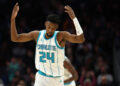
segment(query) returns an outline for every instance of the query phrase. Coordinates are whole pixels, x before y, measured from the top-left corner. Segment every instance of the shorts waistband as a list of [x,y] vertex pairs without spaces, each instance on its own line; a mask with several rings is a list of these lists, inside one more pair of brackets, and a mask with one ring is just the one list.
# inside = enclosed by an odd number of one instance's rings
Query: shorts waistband
[[38,71],[39,74],[44,76],[54,78],[58,78],[62,76],[56,76],[48,75],[39,70]]
[[73,82],[67,82],[69,83],[64,83],[64,85],[69,85]]

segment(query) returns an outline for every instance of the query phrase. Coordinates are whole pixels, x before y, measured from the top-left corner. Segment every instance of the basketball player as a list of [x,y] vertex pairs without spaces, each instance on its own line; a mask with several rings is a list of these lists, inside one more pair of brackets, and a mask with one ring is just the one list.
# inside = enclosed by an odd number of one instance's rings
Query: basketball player
[[83,43],[85,40],[83,33],[83,31],[79,24],[79,23],[74,13],[74,12],[70,6],[65,6],[65,12],[68,13],[68,14],[72,20],[75,26],[76,31],[77,35],[73,34],[68,33],[70,32],[62,31],[56,31],[56,30],[59,26],[60,20],[59,16],[55,15],[49,15],[46,20],[45,23],[45,30],[37,31],[32,31],[28,33],[26,33],[18,34],[17,31],[16,26],[15,19],[17,15],[19,10],[19,6],[18,3],[16,3],[13,9],[11,19],[11,40],[14,42],[27,42],[33,40],[35,40],[36,44],[35,62],[36,69],[39,71],[36,74],[35,81],[35,85],[33,86],[64,86],[63,75],[64,77],[64,69],[63,65],[65,53],[64,50],[66,41],[68,41],[72,43]]
[[67,57],[65,57],[64,66],[64,86],[76,86],[75,81],[76,80],[78,79],[78,74],[74,67],[73,67],[71,63]]

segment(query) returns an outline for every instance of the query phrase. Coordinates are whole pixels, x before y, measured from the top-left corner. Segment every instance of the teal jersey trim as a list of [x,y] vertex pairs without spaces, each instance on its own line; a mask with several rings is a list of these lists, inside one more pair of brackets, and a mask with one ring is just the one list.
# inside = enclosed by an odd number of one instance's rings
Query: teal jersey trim
[[37,43],[38,43],[41,33],[41,31],[40,31],[37,39]]
[[57,39],[57,33],[59,32],[55,32],[55,42],[56,46],[60,49],[64,49],[64,46],[63,48],[58,44]]
[[44,32],[43,36],[45,40],[48,40],[49,40],[53,38],[55,34],[55,31],[54,34],[48,39],[45,37],[46,31],[45,29]]
[[44,76],[54,78],[58,78],[62,76],[56,76],[48,75],[39,70],[38,71],[39,74]]
[[69,83],[64,83],[64,85],[69,85],[73,82],[67,82]]

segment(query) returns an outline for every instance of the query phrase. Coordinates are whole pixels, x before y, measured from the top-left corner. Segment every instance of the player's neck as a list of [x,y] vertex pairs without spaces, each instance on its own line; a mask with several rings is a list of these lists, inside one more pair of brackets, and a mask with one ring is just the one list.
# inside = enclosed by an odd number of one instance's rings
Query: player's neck
[[46,33],[45,36],[46,40],[47,39],[51,38],[54,34],[50,36]]

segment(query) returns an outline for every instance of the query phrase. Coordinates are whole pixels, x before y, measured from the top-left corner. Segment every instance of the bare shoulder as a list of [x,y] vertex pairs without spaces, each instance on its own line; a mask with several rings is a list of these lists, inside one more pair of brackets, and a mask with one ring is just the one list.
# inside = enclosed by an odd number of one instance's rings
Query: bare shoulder
[[35,31],[32,31],[29,33],[36,34],[38,33],[38,35],[40,31],[38,30],[33,30]]
[[70,34],[68,33],[70,32],[65,31],[61,31],[57,33],[60,35]]
[[58,33],[58,37],[64,40],[64,39],[69,37],[70,35],[70,33],[66,31],[61,31]]
[[64,37],[64,36],[69,35],[70,35],[70,33],[66,31],[60,31],[59,33],[58,31],[58,36],[65,38]]
[[68,33],[65,31],[61,31],[59,32],[58,32],[57,36],[57,40],[60,46],[63,47],[65,46],[65,42],[66,42],[64,39],[64,34]]
[[39,30],[35,30],[30,32],[33,36],[35,40],[36,41],[38,37],[40,31]]
[[29,34],[35,35],[39,34],[40,31],[39,30],[35,30],[28,33],[31,33]]

